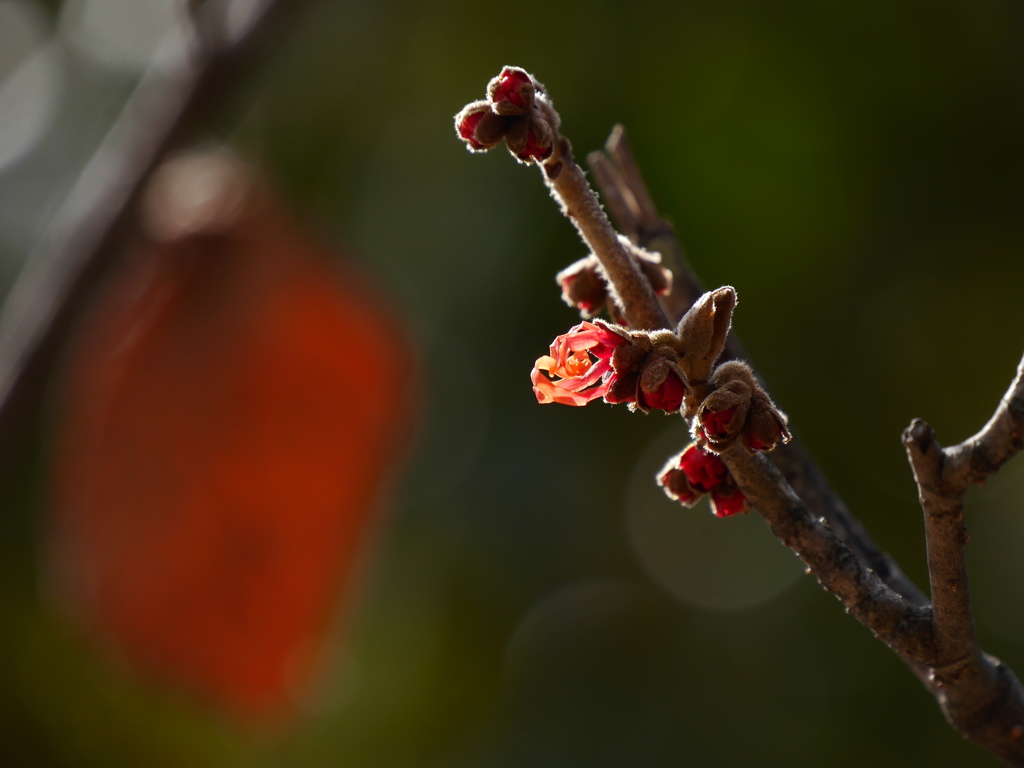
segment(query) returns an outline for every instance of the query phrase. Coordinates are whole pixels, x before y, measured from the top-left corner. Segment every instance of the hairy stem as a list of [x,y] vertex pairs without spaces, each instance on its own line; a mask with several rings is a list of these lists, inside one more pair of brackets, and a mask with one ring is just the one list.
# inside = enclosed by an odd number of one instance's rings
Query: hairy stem
[[569,141],[563,137],[557,137],[557,151],[543,165],[544,177],[553,196],[560,204],[562,211],[573,223],[583,240],[599,260],[604,270],[614,297],[619,304],[630,327],[637,330],[656,330],[670,328],[671,324],[653,289],[611,224],[582,170],[574,160]]

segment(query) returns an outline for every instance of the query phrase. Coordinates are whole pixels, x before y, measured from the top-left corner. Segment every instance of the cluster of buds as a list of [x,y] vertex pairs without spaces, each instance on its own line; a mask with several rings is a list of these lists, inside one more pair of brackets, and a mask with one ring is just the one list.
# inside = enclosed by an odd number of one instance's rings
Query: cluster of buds
[[[621,310],[612,298],[607,281],[598,259],[593,253],[560,271],[556,276],[556,281],[561,288],[563,301],[578,310],[584,319],[591,319],[605,309],[613,321],[622,324],[623,319]],[[657,295],[667,295],[672,289],[672,273],[662,265],[660,254],[650,252],[636,245],[623,236],[618,237],[635,260]]]
[[729,361],[717,367],[711,379],[712,391],[699,406],[692,424],[692,432],[695,438],[706,442],[712,451],[721,452],[742,437],[749,451],[770,451],[780,443],[787,443],[791,438],[786,417],[775,405],[757,380],[749,366],[741,361]]
[[557,403],[580,406],[599,398],[608,403],[628,403],[631,410],[640,410],[646,413],[656,408],[672,413],[680,410],[688,390],[681,366],[677,337],[670,331],[653,332],[633,331],[598,320],[593,322],[584,322],[554,340],[548,354],[537,359],[531,375],[534,391],[540,403]]
[[598,320],[582,323],[556,339],[550,346],[550,354],[537,359],[531,376],[535,393],[541,403],[559,403],[580,406],[599,398],[609,403],[629,403],[632,409],[647,412],[656,408],[675,413],[686,404],[686,416],[695,413],[702,397],[695,393],[694,386],[707,391],[711,367],[723,350],[735,304],[735,290],[726,286],[701,297],[681,320],[676,331],[634,331]]
[[504,139],[509,150],[516,159],[524,163],[539,162],[548,159],[554,150],[559,122],[558,116],[544,92],[543,86],[526,71],[517,67],[506,67],[487,85],[487,98],[467,105],[455,117],[456,132],[472,152],[488,151]]
[[[744,362],[732,361],[714,367],[725,346],[736,301],[734,288],[726,286],[702,295],[682,318],[675,331],[634,331],[599,320],[584,322],[554,340],[548,354],[537,359],[531,377],[539,403],[558,403],[581,406],[601,397],[607,403],[628,403],[633,410],[660,409],[693,417],[692,436],[717,454],[742,437],[749,450],[770,450],[791,438],[785,417],[757,381],[750,368]],[[580,280],[604,280],[596,266],[593,272],[582,268],[567,277],[569,288]]]
[[672,457],[657,475],[658,482],[669,497],[688,507],[693,507],[704,495],[709,495],[713,514],[720,518],[748,512],[751,507],[737,486],[721,458],[695,442],[680,453]]
[[[694,443],[667,463],[657,479],[671,497],[688,506],[709,494],[715,516],[724,517],[748,511],[749,505],[719,455],[738,440],[750,451],[769,451],[790,439],[786,416],[779,411],[746,364],[735,360],[715,367],[724,350],[736,304],[735,290],[729,285],[702,295],[680,320],[675,330],[628,330],[623,323],[624,310],[596,255],[591,254],[557,274],[563,300],[580,311],[585,321],[554,339],[548,354],[538,358],[530,375],[538,402],[583,406],[599,398],[608,403],[627,403],[631,410],[679,412],[690,421]],[[558,177],[569,145],[558,133],[560,121],[541,84],[522,68],[506,67],[488,83],[485,99],[468,104],[455,116],[455,130],[471,152],[485,152],[504,140],[512,155],[522,163],[541,163],[550,181]],[[671,292],[672,273],[661,265],[661,259],[619,235],[619,239],[657,295]],[[592,319],[603,310],[619,325]],[[568,216],[574,217],[570,203],[555,190]]]

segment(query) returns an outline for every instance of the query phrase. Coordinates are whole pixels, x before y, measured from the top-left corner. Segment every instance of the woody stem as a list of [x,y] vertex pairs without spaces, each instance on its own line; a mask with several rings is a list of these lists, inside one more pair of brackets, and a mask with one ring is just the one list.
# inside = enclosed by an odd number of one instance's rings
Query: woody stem
[[563,137],[556,135],[554,152],[543,164],[544,177],[553,197],[558,201],[564,214],[571,220],[583,240],[600,261],[608,281],[611,293],[622,310],[630,327],[637,330],[655,330],[671,328],[671,323],[649,282],[613,227],[581,169],[574,159],[569,141]]

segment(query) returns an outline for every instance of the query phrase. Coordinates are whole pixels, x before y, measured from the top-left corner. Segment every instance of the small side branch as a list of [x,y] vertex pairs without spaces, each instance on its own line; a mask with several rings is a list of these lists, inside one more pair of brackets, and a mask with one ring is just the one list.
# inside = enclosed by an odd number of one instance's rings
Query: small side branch
[[959,445],[947,450],[947,459],[944,471],[950,481],[967,487],[972,484],[981,484],[1024,447],[1024,359],[1021,360],[1014,380],[989,421],[979,432]]
[[919,497],[924,513],[928,570],[935,620],[936,643],[940,655],[938,664],[946,664],[967,658],[977,650],[966,571],[965,548],[967,533],[963,523],[963,497],[966,489],[948,485],[942,474],[946,455],[930,426],[917,418],[904,433],[903,439],[919,490]]
[[1024,429],[1024,360],[1020,363],[1016,377],[988,423],[978,434],[952,448],[942,448],[928,423],[916,418],[902,436],[917,487],[924,516],[928,570],[933,605],[936,657],[932,664],[931,687],[949,721],[970,739],[979,742],[1014,765],[1024,765],[1024,690],[1013,672],[995,658],[983,653],[977,643],[970,599],[965,552],[968,536],[963,522],[965,493],[970,486],[985,481],[1022,448],[1021,434]]

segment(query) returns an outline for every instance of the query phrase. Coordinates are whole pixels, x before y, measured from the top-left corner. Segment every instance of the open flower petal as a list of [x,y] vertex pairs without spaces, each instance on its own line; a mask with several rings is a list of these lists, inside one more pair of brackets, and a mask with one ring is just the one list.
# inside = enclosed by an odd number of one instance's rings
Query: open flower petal
[[556,338],[550,347],[550,354],[538,358],[531,374],[531,379],[538,401],[542,403],[554,402],[571,405],[584,405],[593,400],[604,396],[614,381],[615,374],[610,361],[615,348],[627,340],[628,336],[618,333],[606,324],[585,322]]

